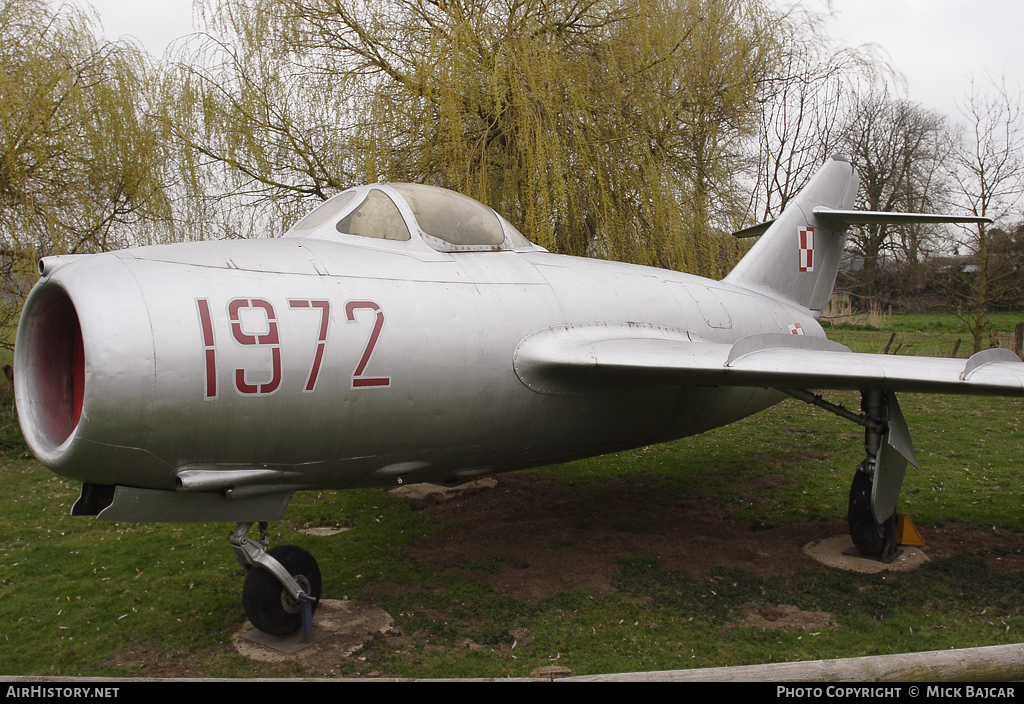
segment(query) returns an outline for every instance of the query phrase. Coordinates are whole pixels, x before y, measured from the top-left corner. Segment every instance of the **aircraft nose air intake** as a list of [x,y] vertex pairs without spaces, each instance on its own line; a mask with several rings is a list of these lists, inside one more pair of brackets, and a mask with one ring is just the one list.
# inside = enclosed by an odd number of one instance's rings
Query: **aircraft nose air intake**
[[26,406],[18,404],[27,414],[21,421],[27,436],[32,434],[34,441],[54,453],[73,434],[81,418],[85,379],[85,363],[82,330],[75,307],[65,290],[56,285],[45,289],[33,300],[31,309],[26,311],[26,325],[17,342],[24,348],[16,379],[22,397],[32,399]]
[[46,271],[25,302],[17,334],[14,361],[14,381],[19,420],[26,442],[37,458],[60,475],[96,484],[169,484],[168,471],[143,448],[150,431],[155,362],[149,312],[136,277],[116,254],[98,254],[71,260]]

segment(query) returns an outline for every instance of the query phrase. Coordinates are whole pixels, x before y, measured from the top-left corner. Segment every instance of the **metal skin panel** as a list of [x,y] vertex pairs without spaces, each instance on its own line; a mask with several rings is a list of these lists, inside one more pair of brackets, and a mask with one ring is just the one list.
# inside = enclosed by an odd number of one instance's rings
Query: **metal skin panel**
[[891,395],[888,401],[889,431],[882,442],[876,464],[875,476],[872,486],[872,513],[875,521],[880,524],[895,513],[898,498],[908,463],[917,468],[918,464],[911,440],[908,427],[897,402],[895,395]]
[[291,492],[271,494],[237,500],[232,500],[212,492],[194,493],[160,491],[122,486],[117,486],[113,503],[98,514],[99,519],[114,521],[139,521],[141,516],[148,522],[236,522],[281,520],[291,496]]

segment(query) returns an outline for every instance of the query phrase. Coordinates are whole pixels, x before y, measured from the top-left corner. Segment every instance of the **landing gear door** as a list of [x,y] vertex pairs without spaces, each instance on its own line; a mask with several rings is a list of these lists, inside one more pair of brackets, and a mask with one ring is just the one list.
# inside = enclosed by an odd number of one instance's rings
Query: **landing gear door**
[[885,437],[878,455],[872,493],[872,513],[877,523],[882,523],[894,514],[898,497],[900,492],[907,464],[918,466],[908,427],[897,402],[895,394],[890,393],[888,402],[889,430]]

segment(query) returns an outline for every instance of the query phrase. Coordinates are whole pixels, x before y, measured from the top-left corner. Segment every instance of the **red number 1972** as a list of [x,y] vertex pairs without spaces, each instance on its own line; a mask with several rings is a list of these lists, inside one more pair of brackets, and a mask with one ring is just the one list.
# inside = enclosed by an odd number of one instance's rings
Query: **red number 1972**
[[[281,336],[274,306],[265,299],[236,298],[229,301],[227,308],[232,337],[240,345],[267,348],[271,354],[271,378],[267,380],[251,380],[243,367],[234,369],[234,385],[237,392],[243,395],[271,395],[279,389],[282,381]],[[374,323],[362,355],[352,374],[351,388],[390,387],[390,377],[371,377],[364,374],[385,323],[384,313],[378,305],[371,301],[348,301],[345,307],[348,322],[357,322],[356,311],[364,309],[374,312]],[[331,303],[326,300],[304,299],[288,299],[289,308],[321,313],[316,346],[303,392],[314,393],[322,365],[330,324]],[[196,299],[205,356],[205,398],[210,399],[218,398],[218,384],[214,328],[209,299]],[[242,328],[242,310],[255,309],[262,311],[266,318],[267,332],[259,334],[248,334]]]

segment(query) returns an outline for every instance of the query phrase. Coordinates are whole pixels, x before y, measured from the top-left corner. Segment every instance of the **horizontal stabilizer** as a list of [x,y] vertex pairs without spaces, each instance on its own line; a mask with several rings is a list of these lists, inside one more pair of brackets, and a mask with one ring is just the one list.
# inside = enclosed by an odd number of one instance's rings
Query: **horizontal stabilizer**
[[812,210],[816,217],[827,222],[844,225],[873,224],[893,224],[897,225],[910,224],[965,223],[992,223],[992,219],[983,217],[954,215],[850,210],[838,210],[825,207],[817,207]]
[[740,239],[757,237],[765,233],[775,221],[774,219],[748,227],[732,233],[733,237]]
[[[904,213],[894,212],[850,210],[838,210],[825,207],[813,208],[814,215],[823,220],[835,224],[843,225],[876,224],[925,224],[948,223],[993,223],[990,218],[941,214]],[[736,238],[753,238],[764,234],[776,220],[772,219],[731,233]]]

